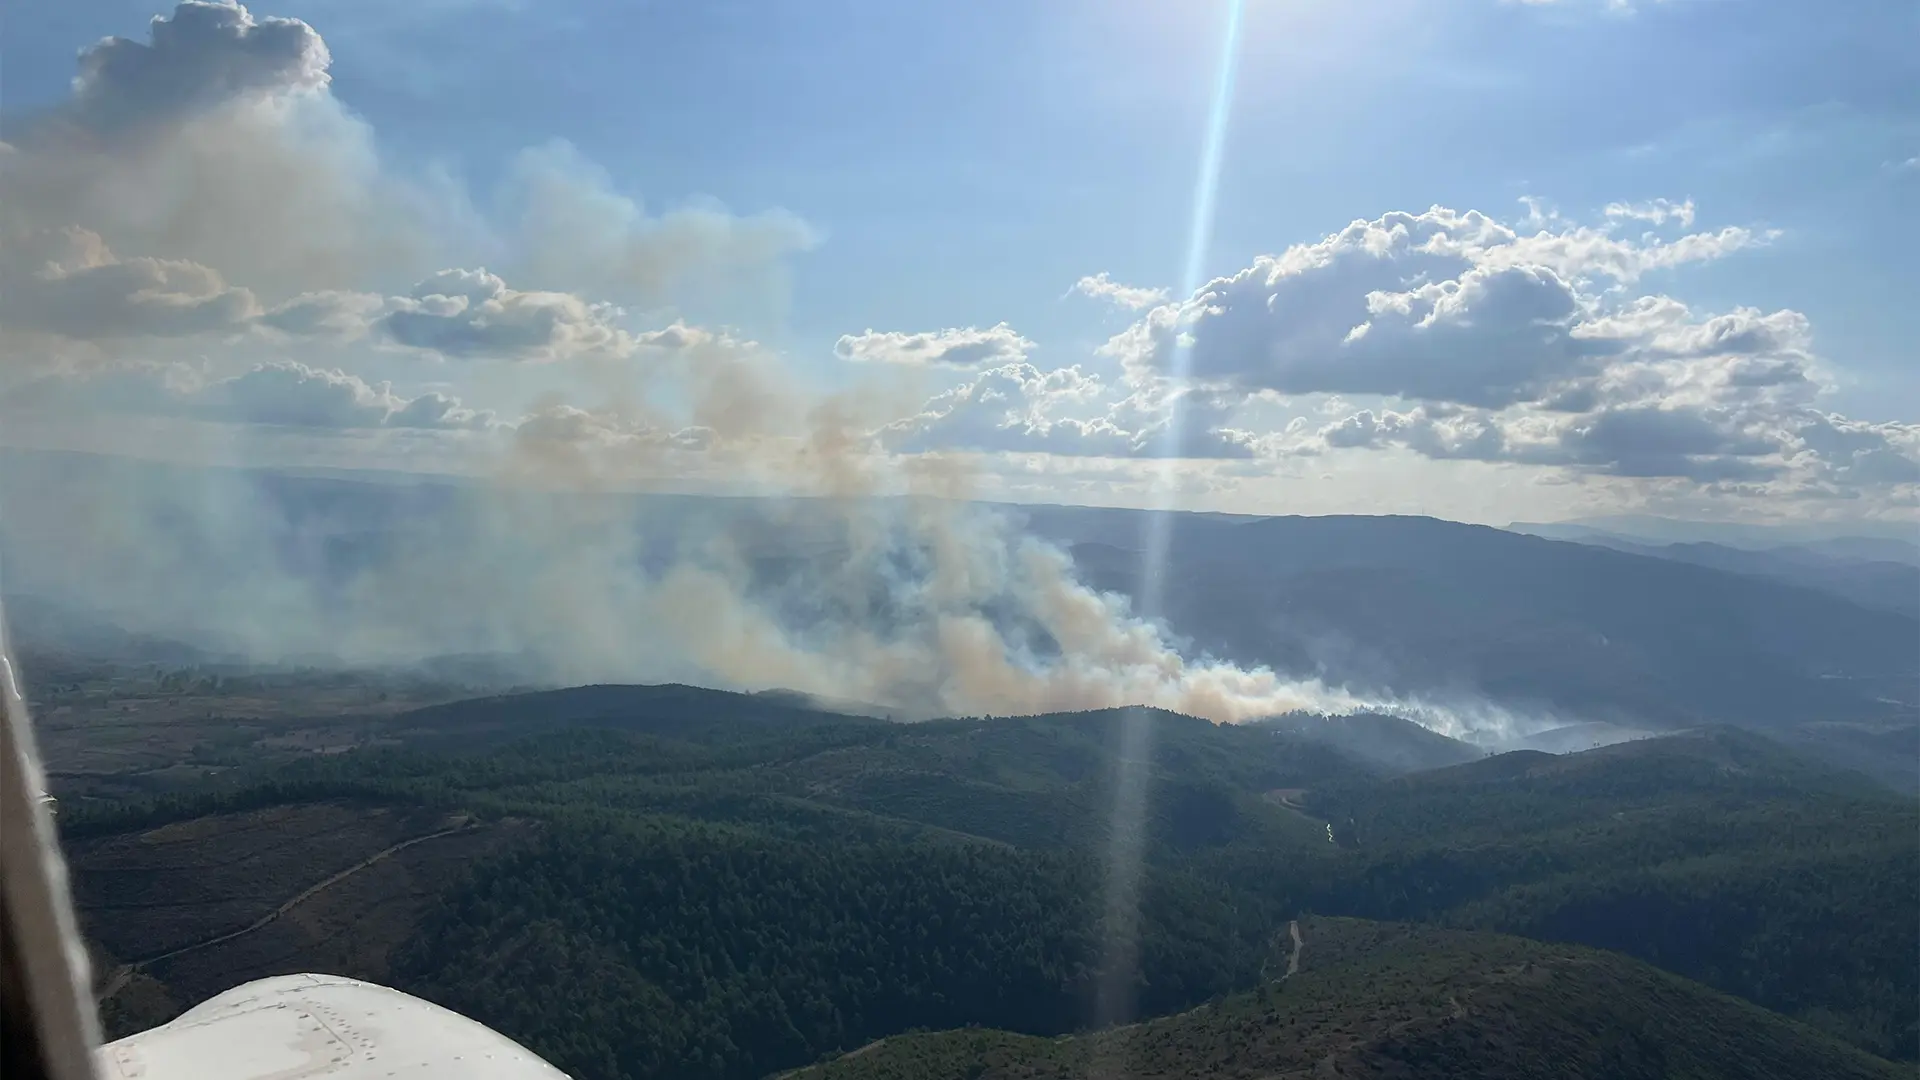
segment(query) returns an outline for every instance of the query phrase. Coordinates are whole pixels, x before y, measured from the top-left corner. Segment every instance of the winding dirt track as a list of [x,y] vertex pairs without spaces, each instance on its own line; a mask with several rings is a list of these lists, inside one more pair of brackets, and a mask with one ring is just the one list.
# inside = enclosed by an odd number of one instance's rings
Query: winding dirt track
[[262,928],[320,892],[408,847],[475,828],[472,821],[464,821],[458,825],[396,843],[339,872],[307,888],[279,905],[269,913],[244,927],[164,952],[135,960],[120,966],[96,996],[96,1001],[105,1002],[125,986],[135,972],[149,965],[235,939]]

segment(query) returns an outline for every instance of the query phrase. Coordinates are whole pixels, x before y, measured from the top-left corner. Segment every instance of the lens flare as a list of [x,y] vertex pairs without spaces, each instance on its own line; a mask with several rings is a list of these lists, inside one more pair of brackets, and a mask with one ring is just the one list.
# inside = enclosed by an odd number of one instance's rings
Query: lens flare
[[[1133,1018],[1138,952],[1140,888],[1152,752],[1152,712],[1136,707],[1125,712],[1119,725],[1114,798],[1108,839],[1103,960],[1092,1019],[1098,1027],[1124,1023]],[[1213,223],[1226,132],[1234,91],[1244,0],[1228,0],[1209,118],[1199,164],[1180,297],[1190,297],[1200,286]],[[1174,351],[1168,377],[1170,418],[1164,430],[1144,543],[1143,577],[1138,595],[1140,616],[1150,620],[1159,618],[1170,547],[1172,511],[1184,425],[1184,397],[1191,356],[1191,341],[1180,337]],[[1124,1071],[1116,1060],[1095,1071],[1102,1075],[1118,1075]]]

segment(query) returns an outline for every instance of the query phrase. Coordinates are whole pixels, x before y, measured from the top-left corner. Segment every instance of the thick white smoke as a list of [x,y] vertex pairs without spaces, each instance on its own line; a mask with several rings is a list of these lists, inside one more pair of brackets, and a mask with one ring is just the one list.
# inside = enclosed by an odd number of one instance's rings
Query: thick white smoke
[[[967,471],[956,458],[888,455],[877,435],[926,395],[897,369],[830,397],[811,393],[779,357],[729,334],[684,324],[634,331],[617,305],[671,302],[677,282],[723,279],[757,289],[814,235],[788,214],[741,218],[710,210],[652,216],[566,147],[538,147],[519,160],[493,221],[443,178],[391,170],[369,128],[330,94],[328,48],[305,22],[255,17],[235,4],[187,0],[142,43],[112,38],[85,51],[71,102],[13,125],[0,149],[0,426],[0,435],[54,431],[70,447],[103,430],[130,459],[188,455],[251,463],[288,439],[454,436],[437,444],[483,484],[336,488],[237,471],[166,469],[132,460],[17,457],[0,470],[0,538],[10,586],[125,626],[251,661],[393,666],[455,654],[490,654],[548,682],[685,680],[748,689],[780,687],[922,715],[1035,712],[1146,704],[1226,722],[1303,709],[1338,713],[1392,704],[1321,681],[1184,657],[1164,628],[1134,616],[1125,598],[1086,588],[1064,553],[968,501]],[[407,399],[336,365],[394,365],[397,358],[476,372],[523,362],[552,364],[556,395],[504,419],[433,392]],[[633,489],[696,486],[716,480],[799,498],[746,505],[633,500]],[[121,419],[135,413],[172,420],[148,429]],[[1429,709],[1435,727],[1468,723]]]
[[[1339,713],[1370,709],[1400,713],[1451,734],[1513,729],[1511,716],[1408,702],[1307,678],[1183,656],[1163,627],[1133,616],[1127,598],[1089,589],[1060,548],[1021,531],[1001,513],[918,487],[914,472],[852,451],[823,458],[814,440],[809,499],[756,501],[639,499],[608,492],[542,490],[511,481],[440,487],[317,484],[234,470],[175,469],[108,459],[7,469],[0,534],[13,584],[129,627],[256,662],[388,667],[471,653],[499,658],[521,677],[550,682],[683,681],[741,689],[783,688],[886,708],[901,715],[1020,714],[1145,704],[1227,723],[1300,710]],[[552,481],[594,459],[577,452],[565,465],[543,458],[541,475]]]

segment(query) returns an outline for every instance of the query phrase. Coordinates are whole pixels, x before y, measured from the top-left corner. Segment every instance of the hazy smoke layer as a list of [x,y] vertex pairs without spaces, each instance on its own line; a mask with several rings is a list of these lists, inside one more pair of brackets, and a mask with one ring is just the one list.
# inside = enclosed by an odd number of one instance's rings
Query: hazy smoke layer
[[[895,457],[877,450],[870,435],[891,405],[873,385],[797,408],[807,396],[775,355],[712,336],[687,345],[678,361],[608,390],[608,405],[537,410],[510,432],[466,444],[482,480],[428,485],[322,481],[260,471],[162,466],[129,458],[12,455],[0,473],[0,539],[10,591],[34,593],[135,629],[253,661],[394,667],[457,654],[505,658],[517,678],[558,683],[673,680],[742,689],[785,688],[916,716],[1027,713],[1145,704],[1226,722],[1298,710],[1402,712],[1449,734],[1510,725],[1489,710],[1471,713],[1386,699],[1320,681],[1182,656],[1163,627],[1133,616],[1127,599],[1082,585],[1066,554],[969,499],[964,463],[938,455]],[[687,467],[786,495],[767,499],[634,497],[632,484],[684,479]],[[219,458],[249,461],[263,432],[230,425]]]
[[[817,476],[844,489],[801,500],[698,500],[532,490],[509,484],[390,487],[293,479],[235,470],[191,470],[112,459],[15,459],[6,472],[3,538],[11,587],[59,599],[133,629],[177,638],[256,661],[393,666],[461,653],[513,657],[522,671],[553,682],[686,680],[747,689],[781,687],[888,707],[913,715],[1043,712],[1143,703],[1227,722],[1294,710],[1347,711],[1386,703],[1313,680],[1183,658],[1160,627],[1131,616],[1125,597],[1095,592],[1076,580],[1067,555],[979,506],[920,492],[890,497],[856,460],[836,457]],[[1432,727],[1456,726],[1451,712],[1426,710]]]
[[[812,230],[782,212],[742,218],[709,208],[650,214],[567,147],[530,148],[491,199],[385,161],[371,129],[330,93],[330,51],[311,25],[226,4],[186,0],[139,41],[111,38],[84,50],[71,100],[8,125],[0,153],[0,434],[9,444],[112,447],[122,458],[0,458],[0,544],[10,593],[32,593],[120,625],[251,661],[393,666],[459,653],[511,658],[518,672],[552,682],[682,680],[744,688],[782,687],[924,715],[1035,712],[1143,703],[1226,721],[1300,709],[1347,711],[1371,702],[1339,686],[1184,657],[1163,629],[1076,580],[1068,556],[968,502],[967,471],[951,458],[888,454],[880,433],[929,398],[914,377],[934,347],[914,335],[869,333],[854,359],[907,349],[923,363],[872,365],[857,388],[825,398],[802,385],[780,356],[715,326],[628,322],[622,303],[653,310],[715,291],[749,312],[775,309],[783,257],[816,242]],[[290,438],[321,445],[428,447],[486,482],[443,486],[338,485],[254,471],[164,468],[137,460],[175,455],[230,462],[267,461]],[[434,389],[406,399],[359,370],[382,370],[495,384],[498,399],[475,409]],[[622,493],[718,480],[790,497],[750,504],[637,499]],[[999,326],[983,333],[1014,358],[1032,344]],[[988,358],[965,340],[941,362]],[[1431,708],[1421,718],[1442,729],[1467,722]],[[502,373],[519,363],[550,375]]]

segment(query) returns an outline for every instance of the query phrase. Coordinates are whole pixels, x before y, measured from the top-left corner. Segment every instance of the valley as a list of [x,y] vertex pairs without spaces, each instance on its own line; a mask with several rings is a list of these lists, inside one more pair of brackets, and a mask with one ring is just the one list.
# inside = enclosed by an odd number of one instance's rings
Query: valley
[[[145,797],[74,799],[61,805],[76,889],[112,1030],[138,1030],[247,977],[311,969],[378,980],[471,1014],[582,1077],[760,1077],[845,1053],[823,1075],[1056,1075],[1082,1054],[1138,1053],[1141,1075],[1199,1052],[1226,1074],[1275,1075],[1330,1059],[1364,1076],[1494,1047],[1520,1075],[1593,1003],[1650,993],[1666,1012],[1611,1017],[1648,1035],[1592,1052],[1682,1063],[1689,1024],[1827,1075],[1887,1075],[1917,1044],[1914,896],[1920,895],[1919,806],[1883,786],[1752,733],[1720,727],[1566,755],[1450,750],[1428,731],[1384,722],[1221,724],[1126,710],[905,724],[811,709],[789,698],[664,686],[601,686],[470,699],[354,719],[359,745],[286,757],[278,739],[257,758]],[[1123,731],[1143,720],[1151,737],[1137,922],[1104,911]],[[1144,1025],[1064,1044],[1126,969],[1126,1017]],[[1379,937],[1377,959],[1329,967],[1352,935]],[[1546,996],[1503,989],[1530,962],[1556,991]]]

